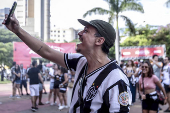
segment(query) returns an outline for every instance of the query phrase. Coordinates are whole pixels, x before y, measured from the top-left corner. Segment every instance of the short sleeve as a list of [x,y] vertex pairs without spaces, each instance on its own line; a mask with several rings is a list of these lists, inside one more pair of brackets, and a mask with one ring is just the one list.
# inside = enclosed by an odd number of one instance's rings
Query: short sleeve
[[65,64],[67,68],[67,69],[76,71],[76,68],[79,61],[82,57],[85,57],[82,55],[77,53],[71,54],[66,54],[65,52],[64,57]]
[[108,94],[109,96],[109,102],[110,106],[109,111],[111,113],[119,112],[120,113],[128,113],[129,111],[129,105],[131,105],[132,97],[130,89],[124,81],[120,80],[117,85],[110,89],[108,93],[110,94]]
[[30,77],[30,70],[28,70],[27,75],[28,73],[28,77]]
[[155,75],[153,75],[153,79],[154,83],[158,82],[159,80],[159,78]]
[[40,73],[40,71],[41,70],[37,69],[38,73]]

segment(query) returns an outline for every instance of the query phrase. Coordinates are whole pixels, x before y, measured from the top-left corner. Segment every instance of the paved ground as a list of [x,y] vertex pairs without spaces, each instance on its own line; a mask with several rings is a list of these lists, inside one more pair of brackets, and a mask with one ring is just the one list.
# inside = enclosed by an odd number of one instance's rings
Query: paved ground
[[[18,99],[19,98],[12,99],[8,97],[11,95],[11,84],[0,84],[0,113],[32,113],[32,111],[30,109],[31,105],[30,96],[25,96],[27,95],[22,96],[22,98]],[[48,104],[49,105],[37,106],[39,107],[39,111],[38,109],[37,113],[68,113],[68,109],[64,109],[61,111],[58,110],[58,106],[51,106]],[[141,104],[140,100],[137,100],[134,105],[130,107],[130,113],[142,113],[141,108]],[[43,98],[42,101],[44,104],[47,100],[47,98],[48,94],[43,94]],[[45,86],[48,93],[49,89],[48,91],[49,88],[49,82],[45,82]],[[159,113],[163,113],[163,111],[169,106],[167,105],[163,106],[160,106],[164,109],[159,112]],[[22,91],[25,92],[25,90]]]

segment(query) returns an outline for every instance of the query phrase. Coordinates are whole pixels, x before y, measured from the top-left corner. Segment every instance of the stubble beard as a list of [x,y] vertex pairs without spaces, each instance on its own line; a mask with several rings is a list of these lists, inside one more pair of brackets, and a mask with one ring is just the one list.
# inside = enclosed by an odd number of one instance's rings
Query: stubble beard
[[76,51],[77,53],[81,53],[81,50],[77,48]]

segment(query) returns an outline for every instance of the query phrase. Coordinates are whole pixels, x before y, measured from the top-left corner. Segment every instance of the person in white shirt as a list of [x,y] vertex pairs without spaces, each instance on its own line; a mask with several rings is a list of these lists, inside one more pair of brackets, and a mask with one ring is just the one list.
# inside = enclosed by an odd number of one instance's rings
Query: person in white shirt
[[[51,103],[50,102],[51,97],[53,92],[54,92],[54,71],[55,65],[53,65],[53,68],[50,68],[50,73],[49,71],[50,79],[50,92],[48,96],[48,101],[45,103],[47,104]],[[57,104],[52,102],[51,105],[55,105]]]
[[162,69],[162,76],[163,74],[162,78],[162,82],[164,86],[164,88],[167,94],[167,100],[169,107],[163,112],[170,112],[170,72],[169,59],[170,58],[166,57],[164,59],[164,65]]

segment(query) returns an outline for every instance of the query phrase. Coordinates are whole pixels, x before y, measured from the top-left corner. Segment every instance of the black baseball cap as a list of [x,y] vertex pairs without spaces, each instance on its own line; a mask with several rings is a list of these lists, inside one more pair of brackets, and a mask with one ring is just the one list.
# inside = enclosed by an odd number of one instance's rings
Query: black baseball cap
[[78,20],[82,25],[86,26],[90,25],[96,28],[100,35],[105,38],[105,46],[107,46],[107,48],[111,48],[112,47],[114,42],[115,42],[116,37],[116,33],[115,30],[112,25],[107,22],[106,22],[102,20],[92,20],[89,22],[86,21],[81,19],[78,19]]

